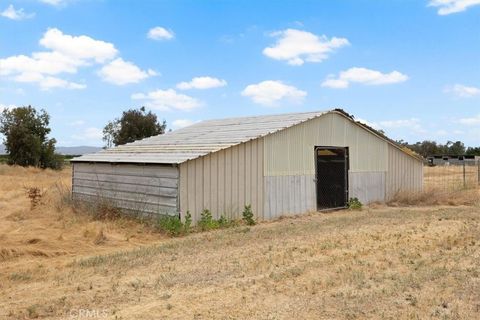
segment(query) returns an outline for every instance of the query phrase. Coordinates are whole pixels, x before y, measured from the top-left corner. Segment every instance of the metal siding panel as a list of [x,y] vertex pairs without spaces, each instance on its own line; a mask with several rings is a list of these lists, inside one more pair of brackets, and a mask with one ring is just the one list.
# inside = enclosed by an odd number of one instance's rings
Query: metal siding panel
[[210,170],[211,178],[211,207],[208,209],[212,212],[218,212],[219,209],[218,204],[219,191],[220,189],[218,181],[219,181],[218,176],[218,156],[219,152],[211,154],[211,172]]
[[232,216],[240,216],[241,208],[239,202],[239,166],[238,168],[239,160],[239,148],[237,147],[232,147]]
[[245,204],[245,194],[246,190],[245,177],[245,144],[242,144],[238,146],[239,150],[239,203],[242,209]]
[[405,191],[419,191],[423,189],[423,163],[412,158],[392,146],[388,146],[388,169],[386,175],[386,199],[389,200],[398,192]]
[[161,185],[165,187],[177,188],[178,182],[178,178],[162,178],[150,177],[141,175],[135,176],[130,174],[128,175],[124,175],[120,172],[114,173],[110,173],[106,174],[102,173],[98,173],[76,172],[74,179],[80,180],[91,181],[105,182],[116,183],[125,183],[130,184],[134,187],[136,185]]
[[[263,140],[249,142],[245,145],[236,146],[226,150],[215,153],[205,157],[191,161],[197,163],[187,168],[195,173],[189,173],[187,179],[194,182],[190,192],[196,192],[194,195],[197,201],[192,208],[192,215],[194,223],[198,221],[201,209],[207,208],[205,204],[210,198],[210,205],[209,207],[214,217],[218,219],[222,213],[232,219],[241,219],[241,213],[245,204],[251,204],[254,211],[257,217],[262,218],[264,210],[263,205],[263,195],[264,191],[263,180]],[[203,207],[200,208],[198,199],[203,199]],[[202,165],[198,164],[202,158]],[[190,194],[187,199],[191,198]]]
[[264,188],[264,175],[263,171],[264,161],[264,140],[259,138],[257,146],[257,177],[258,195],[257,204],[258,210],[257,214],[259,218],[264,219],[265,215],[263,206],[264,200],[265,189]]
[[140,212],[155,214],[165,213],[170,214],[177,214],[177,208],[179,169],[171,166],[159,165],[148,166],[138,165],[84,164],[86,163],[77,163],[73,166],[72,187],[73,196],[77,199],[83,199],[87,201],[109,201],[113,205],[125,209],[134,210]]
[[183,163],[179,166],[180,178],[179,188],[180,190],[180,210],[182,218],[184,220],[187,210],[189,210],[188,205],[188,167],[187,163]]
[[252,204],[251,191],[252,185],[251,172],[252,168],[251,153],[252,146],[250,143],[246,144],[245,145],[245,203],[246,205],[250,205]]
[[384,172],[352,172],[349,174],[350,190],[350,197],[357,197],[361,202],[366,204],[377,201],[381,202],[385,201],[385,178],[386,176]]
[[225,150],[225,214],[226,214],[228,218],[232,219],[233,208],[234,205],[232,199],[232,163],[232,148],[230,148]]
[[187,164],[187,171],[188,181],[187,185],[188,199],[188,209],[190,212],[192,216],[192,220],[196,219],[196,194],[195,186],[196,180],[195,165],[195,161],[188,161]]
[[[294,175],[290,176],[264,176],[265,186],[265,191],[264,195],[265,199],[265,219],[272,219],[277,218],[283,215],[291,215],[300,214],[310,210],[316,210],[316,202],[315,193],[312,188],[314,187],[313,182],[314,177],[312,175],[304,176],[299,176]],[[305,183],[310,182],[308,187]]]
[[211,159],[210,155],[203,157],[203,196],[203,207],[206,208],[211,208],[211,167],[210,165]]
[[225,213],[226,207],[225,209],[226,200],[225,193],[226,195],[225,174],[225,151],[222,151],[218,152],[218,165],[217,169],[218,171],[217,175],[218,179],[218,207],[216,211],[212,213],[213,217],[217,219],[221,216],[220,215]]
[[265,176],[280,175],[314,175],[314,146],[329,146],[350,147],[350,171],[386,171],[387,165],[387,142],[338,114],[328,114],[308,121],[267,136],[264,139],[266,156],[265,157]]
[[258,214],[258,193],[257,176],[258,172],[257,170],[258,166],[257,161],[257,141],[255,140],[249,143],[251,146],[251,173],[250,182],[251,180],[250,196],[252,205],[252,209],[254,213],[254,214]]
[[204,191],[203,186],[204,182],[203,161],[203,157],[193,161],[195,164],[195,209],[197,213],[202,211],[204,208]]

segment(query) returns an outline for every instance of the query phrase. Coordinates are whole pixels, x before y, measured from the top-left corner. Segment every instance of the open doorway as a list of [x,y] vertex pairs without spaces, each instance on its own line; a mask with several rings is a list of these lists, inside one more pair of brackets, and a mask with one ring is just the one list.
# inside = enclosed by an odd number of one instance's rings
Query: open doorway
[[343,208],[347,206],[348,198],[348,171],[349,167],[348,152],[348,147],[315,147],[316,167],[316,182],[317,204],[317,210],[340,208]]

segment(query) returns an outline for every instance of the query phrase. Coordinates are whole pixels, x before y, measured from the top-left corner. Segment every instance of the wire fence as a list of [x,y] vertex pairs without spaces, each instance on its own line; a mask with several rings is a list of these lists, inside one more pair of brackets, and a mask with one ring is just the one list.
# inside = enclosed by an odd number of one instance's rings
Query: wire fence
[[474,163],[462,162],[464,163],[444,165],[428,166],[424,166],[424,189],[437,189],[449,191],[464,189],[480,188],[480,163]]

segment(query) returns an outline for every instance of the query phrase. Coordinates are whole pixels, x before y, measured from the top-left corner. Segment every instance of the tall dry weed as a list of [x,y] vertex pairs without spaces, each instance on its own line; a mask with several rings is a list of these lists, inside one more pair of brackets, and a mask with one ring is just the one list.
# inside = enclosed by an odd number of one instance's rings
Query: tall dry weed
[[386,203],[390,206],[423,206],[446,205],[454,206],[463,205],[480,205],[480,188],[455,190],[447,190],[435,188],[429,188],[419,192],[399,192],[391,199]]

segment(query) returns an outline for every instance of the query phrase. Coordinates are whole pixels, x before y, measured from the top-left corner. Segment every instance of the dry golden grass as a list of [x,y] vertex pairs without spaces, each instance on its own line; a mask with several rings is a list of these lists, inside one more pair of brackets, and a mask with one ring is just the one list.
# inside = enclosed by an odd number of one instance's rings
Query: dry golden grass
[[[13,319],[43,318],[54,319],[81,319],[80,315],[95,315],[99,318],[120,319],[380,319],[476,319],[480,312],[480,210],[479,205],[394,208],[384,206],[360,211],[339,211],[327,214],[314,213],[297,218],[288,218],[252,227],[242,226],[211,232],[193,234],[183,238],[164,239],[131,222],[95,222],[81,214],[74,214],[68,207],[60,208],[50,186],[59,180],[67,184],[70,178],[67,170],[61,173],[17,168],[0,167],[0,213],[3,223],[0,227],[0,245],[3,259],[0,263],[0,318]],[[50,201],[30,211],[30,205],[22,187],[32,185],[47,189]]]
[[391,206],[435,206],[439,205],[460,206],[464,205],[467,206],[476,206],[480,205],[480,188],[458,189],[449,190],[442,188],[429,188],[419,192],[398,192],[387,204]]
[[441,189],[448,190],[456,190],[464,188],[474,188],[479,186],[479,173],[480,167],[476,165],[465,165],[465,175],[463,165],[453,165],[451,166],[436,166],[432,167],[428,166],[424,166],[424,185],[425,189],[432,189],[437,190]]

